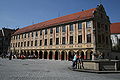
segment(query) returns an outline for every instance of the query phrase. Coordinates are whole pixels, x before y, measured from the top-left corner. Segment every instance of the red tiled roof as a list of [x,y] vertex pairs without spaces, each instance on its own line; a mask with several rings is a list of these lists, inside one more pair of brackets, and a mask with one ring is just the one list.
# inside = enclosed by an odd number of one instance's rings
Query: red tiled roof
[[110,29],[111,33],[120,33],[120,22],[116,23],[112,23],[110,26]]
[[28,26],[29,27],[25,27],[18,30],[14,33],[14,35],[19,34],[26,32],[27,32],[40,29],[48,27],[57,25],[66,23],[71,22],[73,22],[79,20],[83,20],[88,19],[93,17],[93,13],[96,9],[97,8],[92,8],[94,9],[91,9],[83,11],[68,15],[60,17],[53,19],[43,22]]

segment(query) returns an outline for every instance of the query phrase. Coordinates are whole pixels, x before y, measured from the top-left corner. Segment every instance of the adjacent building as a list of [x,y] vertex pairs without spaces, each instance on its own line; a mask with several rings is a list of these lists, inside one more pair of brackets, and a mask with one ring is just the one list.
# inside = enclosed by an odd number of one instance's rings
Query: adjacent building
[[15,32],[15,30],[6,28],[2,28],[1,30],[0,28],[0,55],[6,55],[8,51],[10,48],[11,35]]
[[73,57],[74,53],[76,53],[82,56],[83,59],[87,59],[89,60],[99,58],[97,57],[101,54],[103,57],[104,58],[109,58],[109,53],[111,52],[110,33],[110,23],[109,18],[106,13],[104,8],[103,5],[100,4],[95,8],[90,9],[75,13],[60,17],[43,22],[25,27],[18,30],[12,35],[11,40],[11,47],[10,49],[13,54],[19,55],[23,55],[27,57],[34,55],[35,56],[40,59],[46,59],[65,60],[71,60]]
[[112,23],[110,27],[111,31],[111,35],[112,45],[112,50],[115,51],[119,51],[120,53],[120,22],[116,23]]

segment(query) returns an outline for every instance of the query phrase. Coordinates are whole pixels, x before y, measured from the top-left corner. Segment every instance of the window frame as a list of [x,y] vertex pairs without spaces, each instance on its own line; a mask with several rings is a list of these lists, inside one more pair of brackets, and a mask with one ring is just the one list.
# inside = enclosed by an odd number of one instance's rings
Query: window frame
[[82,35],[78,35],[78,44],[82,43]]
[[64,37],[62,37],[62,44],[66,44],[66,38]]
[[74,31],[73,26],[73,24],[70,24],[69,30],[72,31]]
[[59,33],[59,27],[56,27],[56,33]]
[[59,45],[59,38],[56,38],[56,45]]
[[46,47],[47,45],[47,39],[45,39],[44,44]]
[[73,44],[73,40],[74,40],[72,35],[71,37],[70,35],[70,40],[69,44]]
[[66,32],[66,26],[64,26],[66,25],[62,26],[62,32]]
[[87,43],[91,43],[92,39],[91,41],[91,34],[87,34]]
[[82,29],[82,22],[78,22],[78,30]]

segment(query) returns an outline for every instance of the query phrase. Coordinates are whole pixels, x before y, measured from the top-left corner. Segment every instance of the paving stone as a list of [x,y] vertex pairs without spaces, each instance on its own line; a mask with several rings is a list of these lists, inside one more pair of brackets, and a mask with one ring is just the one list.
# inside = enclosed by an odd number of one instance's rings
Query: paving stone
[[120,74],[99,74],[91,73],[79,72],[73,71],[67,68],[71,66],[72,62],[70,61],[62,61],[56,60],[58,61],[52,60],[35,59],[23,59],[25,60],[17,59],[10,60],[6,59],[1,59],[0,57],[0,80],[120,80]]

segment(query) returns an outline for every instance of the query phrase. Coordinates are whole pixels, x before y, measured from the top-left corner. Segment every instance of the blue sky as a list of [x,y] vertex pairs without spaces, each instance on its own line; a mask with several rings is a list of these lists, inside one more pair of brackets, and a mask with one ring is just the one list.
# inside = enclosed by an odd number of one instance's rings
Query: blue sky
[[[18,28],[26,27],[26,26],[41,22],[58,17],[63,16],[65,15],[74,13],[79,12],[83,9],[85,10],[93,8],[97,8],[96,7],[99,2],[99,0],[0,0],[0,28],[4,27],[11,28],[15,28],[20,27]],[[107,14],[110,18],[111,23],[118,22],[120,22],[120,0],[101,0],[107,13]]]

